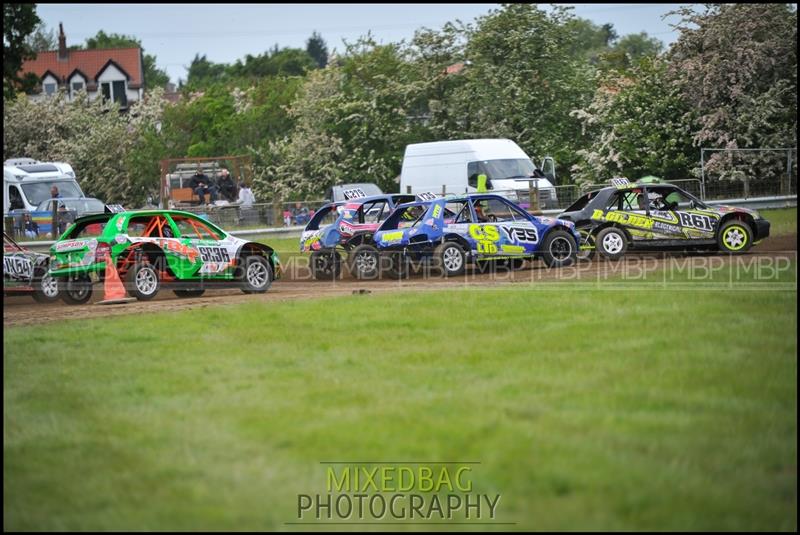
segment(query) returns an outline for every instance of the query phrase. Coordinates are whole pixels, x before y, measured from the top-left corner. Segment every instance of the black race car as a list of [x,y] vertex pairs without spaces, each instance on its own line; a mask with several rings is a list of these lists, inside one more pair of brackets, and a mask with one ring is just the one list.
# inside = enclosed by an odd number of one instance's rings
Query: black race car
[[730,253],[742,253],[769,235],[770,223],[753,210],[737,207],[720,205],[710,206],[675,185],[630,183],[616,180],[615,185],[585,194],[557,217],[574,222],[583,239],[580,258],[590,258],[595,250],[606,257],[614,259],[621,257],[629,247],[634,249],[689,248],[711,248]]

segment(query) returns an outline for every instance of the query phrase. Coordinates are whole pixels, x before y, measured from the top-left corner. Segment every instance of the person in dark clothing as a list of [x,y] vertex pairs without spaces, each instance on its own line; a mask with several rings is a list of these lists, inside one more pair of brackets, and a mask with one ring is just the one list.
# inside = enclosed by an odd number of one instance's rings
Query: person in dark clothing
[[215,202],[217,198],[217,188],[211,183],[209,178],[198,168],[190,183],[191,187],[198,196],[201,204],[205,204],[205,194],[209,194],[211,203]]
[[233,179],[228,170],[223,168],[220,175],[218,182],[219,191],[222,197],[230,202],[233,202],[237,200],[237,187]]

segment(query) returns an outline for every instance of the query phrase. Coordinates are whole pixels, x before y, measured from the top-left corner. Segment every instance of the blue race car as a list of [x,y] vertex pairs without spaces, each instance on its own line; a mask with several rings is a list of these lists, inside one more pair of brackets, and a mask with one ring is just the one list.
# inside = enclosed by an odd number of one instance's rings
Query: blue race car
[[509,200],[496,194],[472,194],[399,205],[375,233],[372,239],[383,256],[382,263],[387,274],[394,279],[408,275],[409,261],[425,262],[436,267],[444,276],[456,276],[464,273],[466,264],[471,261],[480,266],[490,261],[506,261],[519,268],[525,259],[541,258],[548,267],[567,266],[575,261],[581,238],[572,222],[531,215]]

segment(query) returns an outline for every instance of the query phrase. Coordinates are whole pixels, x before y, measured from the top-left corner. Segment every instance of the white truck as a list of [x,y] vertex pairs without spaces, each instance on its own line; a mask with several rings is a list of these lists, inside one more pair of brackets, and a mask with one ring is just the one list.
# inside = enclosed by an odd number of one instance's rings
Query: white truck
[[478,177],[482,174],[487,176],[486,188],[525,205],[529,197],[529,187],[539,188],[539,208],[558,208],[555,181],[555,166],[552,157],[543,158],[541,168],[537,167],[530,157],[514,142],[508,139],[473,139],[420,143],[407,145],[404,156],[400,180],[400,192],[413,194],[423,192],[464,193],[478,191]]
[[75,177],[75,173],[69,164],[60,162],[41,162],[28,158],[17,158],[4,161],[4,182],[3,186],[4,216],[15,210],[36,211],[39,205],[45,200],[51,198],[51,189],[54,185],[58,188],[60,196],[66,198],[85,197]]

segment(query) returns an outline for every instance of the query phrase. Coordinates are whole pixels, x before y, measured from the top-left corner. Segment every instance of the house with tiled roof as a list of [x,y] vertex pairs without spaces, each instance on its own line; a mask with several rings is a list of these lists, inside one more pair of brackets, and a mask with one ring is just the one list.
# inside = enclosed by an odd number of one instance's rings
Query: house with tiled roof
[[21,76],[31,72],[39,78],[40,84],[29,97],[33,100],[39,100],[54,95],[61,88],[65,89],[68,98],[72,99],[80,90],[85,89],[90,99],[100,97],[120,103],[121,108],[126,109],[134,102],[142,98],[144,90],[144,74],[143,53],[141,48],[94,49],[88,50],[68,50],[66,44],[66,38],[61,24],[59,24],[59,49],[54,51],[39,52],[35,59],[25,61],[21,68]]

